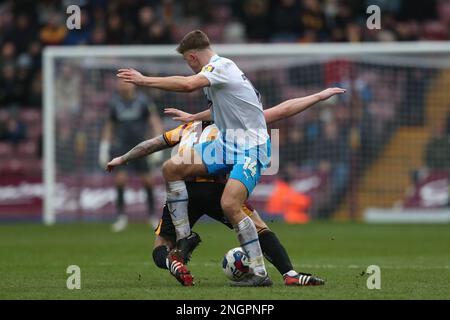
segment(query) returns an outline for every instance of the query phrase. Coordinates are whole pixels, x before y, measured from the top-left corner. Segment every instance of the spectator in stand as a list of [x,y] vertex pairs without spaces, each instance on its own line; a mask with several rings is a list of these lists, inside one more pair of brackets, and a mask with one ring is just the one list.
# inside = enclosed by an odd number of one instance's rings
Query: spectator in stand
[[343,190],[347,184],[349,173],[349,141],[348,137],[342,134],[336,124],[333,120],[330,120],[324,124],[324,134],[314,143],[312,151],[310,164],[314,169],[329,173],[331,181],[331,193],[334,194]]
[[300,34],[300,6],[298,0],[280,0],[282,1],[277,1],[273,4],[273,8],[271,9],[272,27],[272,32],[271,41],[276,42],[297,42]]
[[120,15],[115,12],[113,12],[108,15],[107,21],[106,32],[106,44],[115,45],[126,44],[129,40],[126,35],[123,31],[124,26],[123,21]]
[[14,26],[11,28],[6,37],[6,40],[13,42],[15,46],[18,53],[21,53],[27,50],[28,45],[36,39],[37,39],[37,29],[35,23],[31,22],[31,17],[24,13],[19,13],[15,19]]
[[[21,83],[20,92],[30,92],[41,70],[41,52],[44,45],[115,44],[162,44],[175,42],[180,32],[184,34],[183,28],[197,28],[209,30],[216,42],[224,41],[237,42],[265,42],[269,41],[284,42],[343,41],[430,40],[447,40],[450,36],[448,29],[450,25],[450,0],[432,0],[428,1],[414,0],[345,0],[229,0],[233,8],[233,15],[222,21],[216,17],[224,4],[205,0],[183,1],[166,0],[162,1],[151,0],[143,1],[96,1],[92,3],[85,0],[56,0],[34,1],[29,0],[15,1],[0,1],[0,45],[1,51],[0,70],[3,74],[5,64],[7,73],[11,71],[11,65],[22,77],[29,73],[31,80]],[[69,3],[81,6],[82,29],[68,31],[65,25],[65,9]],[[368,30],[365,25],[367,15],[365,11],[370,4],[380,5],[382,12],[382,30]],[[31,64],[20,70],[16,70],[20,58],[22,68],[25,60],[31,60]],[[18,76],[14,76],[14,83],[18,83]],[[5,96],[5,92],[0,92],[0,96]],[[7,76],[6,83],[12,79]]]
[[302,0],[302,7],[300,16],[301,32],[301,42],[314,42],[321,41],[325,40],[327,28],[327,25],[325,15],[321,7],[319,0]]
[[146,44],[167,44],[173,42],[168,25],[156,19],[154,11],[151,6],[144,6],[139,11],[139,25],[137,33],[137,43]]
[[0,141],[4,141],[13,144],[11,145],[16,145],[23,141],[26,137],[26,129],[25,124],[12,115],[8,115],[10,116],[0,123]]
[[14,65],[10,64],[2,66],[0,77],[0,106],[4,107],[5,106],[11,106],[17,103],[19,99],[19,95],[16,78]]
[[344,3],[330,10],[329,11],[329,21],[331,22],[331,26],[330,30],[331,34],[329,36],[331,41],[340,42],[347,41],[347,37],[346,32],[347,27],[354,19],[352,16],[352,11],[349,5]]
[[15,63],[16,52],[16,48],[15,44],[11,41],[9,41],[4,43],[1,49],[1,55],[0,66],[9,65],[14,65]]
[[40,72],[41,71],[42,55],[41,56],[42,49],[42,45],[37,38],[36,40],[30,43],[28,49],[27,53],[29,56],[31,61],[30,70],[31,74],[34,75]]
[[29,107],[37,108],[41,108],[42,100],[42,90],[43,82],[41,70],[35,74],[33,79],[31,83],[30,93],[28,101],[29,103]]
[[95,45],[101,45],[105,43],[106,41],[106,32],[104,28],[102,27],[95,27],[95,28],[91,34],[90,44]]
[[63,22],[62,16],[54,12],[49,18],[47,23],[41,28],[40,33],[40,38],[41,42],[45,45],[58,45],[62,44],[66,36],[68,30]]
[[28,106],[29,104],[30,90],[32,78],[31,76],[30,69],[31,62],[30,57],[26,54],[21,54],[19,58],[17,59],[16,82],[17,103],[23,106]]
[[210,22],[213,5],[211,1],[205,0],[192,0],[188,1],[182,1],[182,11],[185,18],[189,20],[195,20],[199,23],[206,23]]
[[138,26],[136,39],[138,43],[147,43],[149,42],[148,38],[149,34],[149,31],[152,25],[155,21],[156,20],[155,16],[155,12],[151,6],[143,6],[139,11]]
[[241,4],[240,10],[241,20],[244,24],[246,32],[247,40],[251,42],[266,42],[269,38],[271,30],[270,24],[269,1],[265,0],[246,0],[244,1],[239,1]]

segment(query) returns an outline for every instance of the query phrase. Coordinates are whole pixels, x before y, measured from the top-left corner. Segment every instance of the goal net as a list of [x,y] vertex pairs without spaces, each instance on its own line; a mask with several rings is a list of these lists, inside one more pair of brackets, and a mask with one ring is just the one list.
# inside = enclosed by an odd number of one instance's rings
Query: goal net
[[[263,177],[250,200],[260,212],[276,215],[287,212],[286,221],[296,222],[296,215],[305,213],[310,218],[335,216],[339,218],[360,217],[367,208],[442,208],[448,205],[447,175],[450,159],[440,153],[446,148],[445,142],[435,140],[450,132],[446,120],[450,99],[450,44],[425,43],[280,45],[223,45],[214,47],[218,53],[234,60],[261,94],[265,109],[288,99],[305,96],[332,86],[347,88],[346,94],[322,103],[297,116],[269,125],[273,129],[279,129],[279,174]],[[145,74],[160,76],[192,74],[173,46],[132,46],[127,47],[47,47],[44,56],[44,221],[50,224],[56,221],[102,220],[115,217],[115,193],[112,174],[107,173],[97,164],[102,129],[109,116],[109,102],[116,89],[118,68],[134,68]],[[163,107],[177,107],[190,112],[203,111],[207,105],[202,91],[190,93],[172,93],[152,89],[138,88],[142,93],[155,102],[166,130],[176,127],[177,123],[163,116]],[[126,212],[136,219],[146,216],[145,193],[137,178],[132,176],[125,192]],[[159,166],[171,153],[165,152],[147,160],[153,163],[157,208],[161,208],[166,196]],[[282,186],[288,186],[286,194]]]

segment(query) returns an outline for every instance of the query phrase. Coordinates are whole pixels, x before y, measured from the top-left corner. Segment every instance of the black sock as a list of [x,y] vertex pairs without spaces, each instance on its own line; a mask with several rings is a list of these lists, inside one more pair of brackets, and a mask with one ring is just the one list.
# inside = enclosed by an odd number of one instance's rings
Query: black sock
[[153,259],[155,263],[156,266],[163,269],[168,269],[166,263],[166,261],[169,251],[168,247],[164,245],[162,245],[155,248],[154,247],[153,254]]
[[117,206],[118,214],[121,215],[125,213],[124,210],[124,203],[125,205],[124,198],[124,187],[122,186],[118,186],[116,187],[117,195],[117,203],[116,201]]
[[293,269],[293,267],[289,257],[285,249],[278,239],[276,235],[271,231],[267,230],[263,230],[258,234],[261,247],[263,253],[267,260],[273,264],[279,272],[283,275]]
[[151,187],[147,187],[146,190],[147,200],[148,208],[148,212],[149,216],[152,216],[154,213],[154,197],[153,188]]

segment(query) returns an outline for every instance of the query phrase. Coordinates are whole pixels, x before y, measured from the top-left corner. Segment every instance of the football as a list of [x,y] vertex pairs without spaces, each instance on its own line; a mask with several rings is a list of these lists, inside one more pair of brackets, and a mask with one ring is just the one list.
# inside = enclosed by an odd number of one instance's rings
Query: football
[[249,259],[247,255],[241,247],[236,247],[228,251],[225,255],[223,259],[222,267],[225,274],[230,280],[237,281],[242,280],[246,274],[250,272],[249,264],[250,265]]

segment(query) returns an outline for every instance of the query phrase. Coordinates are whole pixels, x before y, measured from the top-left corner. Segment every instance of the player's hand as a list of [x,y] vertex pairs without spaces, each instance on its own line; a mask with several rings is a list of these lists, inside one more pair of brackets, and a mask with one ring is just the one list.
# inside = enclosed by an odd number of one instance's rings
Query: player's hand
[[164,111],[165,114],[172,117],[172,119],[176,121],[180,121],[186,123],[194,121],[194,115],[191,114],[180,110],[175,108],[165,108]]
[[115,169],[113,168],[120,166],[124,164],[122,157],[117,157],[107,163],[106,167],[106,171],[111,172]]
[[345,93],[346,91],[346,89],[336,87],[334,88],[329,88],[322,91],[318,93],[319,99],[322,101],[326,100],[335,95]]
[[122,79],[126,82],[135,84],[136,85],[143,85],[145,81],[144,82],[145,78],[139,71],[132,69],[119,69],[117,75],[117,77]]

